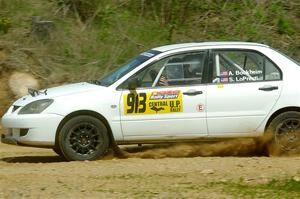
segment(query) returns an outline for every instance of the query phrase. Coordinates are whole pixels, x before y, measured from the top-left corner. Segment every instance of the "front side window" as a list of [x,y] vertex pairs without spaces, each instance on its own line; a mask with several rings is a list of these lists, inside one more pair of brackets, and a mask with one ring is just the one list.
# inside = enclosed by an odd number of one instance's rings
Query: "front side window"
[[262,81],[281,80],[281,74],[279,70],[269,59],[262,55],[258,53],[253,51],[235,50],[220,50],[218,51],[214,51],[213,56],[213,78],[212,83],[222,83],[241,82]]
[[[171,56],[160,60],[140,71],[127,80],[127,82],[133,79],[137,79],[138,87],[155,87],[172,86],[185,85],[200,84],[202,81],[202,77],[205,60],[206,56],[206,52],[195,52],[191,53],[187,53],[176,55]],[[125,86],[126,88],[126,81]]]

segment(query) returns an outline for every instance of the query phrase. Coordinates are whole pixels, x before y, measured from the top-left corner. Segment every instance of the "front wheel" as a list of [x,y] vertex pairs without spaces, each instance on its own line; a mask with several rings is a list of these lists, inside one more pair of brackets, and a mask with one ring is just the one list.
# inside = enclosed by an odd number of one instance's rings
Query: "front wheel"
[[94,160],[99,158],[105,154],[108,149],[109,145],[109,139],[107,133],[107,129],[105,125],[101,121],[94,117],[90,116],[84,116],[77,116],[67,121],[61,130],[59,134],[59,140],[58,138],[60,148],[65,158],[70,161],[75,161]]
[[61,156],[63,156],[62,152],[59,147],[55,147],[51,149],[58,155]]
[[300,112],[291,111],[290,112],[286,112],[279,115],[271,122],[267,130],[267,133],[272,136],[270,143],[268,145],[268,151],[270,156],[283,155],[296,154],[300,152]]

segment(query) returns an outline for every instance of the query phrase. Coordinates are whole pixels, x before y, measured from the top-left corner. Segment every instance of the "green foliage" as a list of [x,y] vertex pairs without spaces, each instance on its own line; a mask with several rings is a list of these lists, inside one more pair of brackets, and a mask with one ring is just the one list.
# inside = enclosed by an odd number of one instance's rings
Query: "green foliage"
[[296,198],[300,197],[300,182],[290,179],[280,180],[274,179],[267,183],[261,184],[246,184],[242,178],[240,182],[236,183],[232,182],[222,183],[211,183],[212,186],[218,186],[222,187],[223,191],[229,193],[238,197],[265,198]]
[[78,15],[83,22],[85,22],[92,18],[95,19],[101,19],[106,22],[107,22],[106,17],[114,13],[113,12],[110,3],[106,3],[109,1],[103,0],[57,0],[57,4],[60,6],[65,6],[70,8],[73,12],[73,14]]
[[288,20],[286,19],[282,16],[280,16],[280,19],[279,17],[277,25],[278,29],[278,33],[281,34],[286,34],[290,35],[294,33],[295,32]]
[[8,33],[8,31],[11,26],[11,20],[9,18],[5,17],[0,17],[0,32]]
[[[58,62],[76,73],[79,66],[91,63],[96,63],[88,65],[93,72],[84,71],[85,76],[79,71],[76,80],[82,80],[87,76],[91,78],[97,78],[101,72],[111,70],[141,52],[157,46],[173,43],[201,41],[245,41],[262,42],[278,49],[298,60],[300,59],[300,41],[299,28],[300,20],[297,0],[286,1],[280,0],[272,1],[234,0],[230,1],[226,0],[135,0],[47,0],[0,0],[0,16],[6,16],[14,22],[14,31],[9,31],[9,34],[2,35],[6,40],[13,41],[23,46],[46,49],[46,56],[60,58],[54,61],[54,65]],[[30,32],[30,20],[33,15],[37,15],[46,20],[53,20],[56,28],[50,42],[40,44],[30,37],[24,37],[24,33]]]
[[57,0],[57,4],[61,6],[70,6],[73,11],[79,14],[79,15],[83,21],[87,20],[90,16],[91,17],[96,10],[98,5],[99,0],[91,0],[87,1],[83,0]]

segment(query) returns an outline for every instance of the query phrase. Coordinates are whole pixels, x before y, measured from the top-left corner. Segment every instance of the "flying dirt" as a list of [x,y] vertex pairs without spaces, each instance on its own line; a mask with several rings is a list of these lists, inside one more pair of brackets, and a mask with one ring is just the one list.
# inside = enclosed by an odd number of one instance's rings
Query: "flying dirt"
[[198,142],[184,143],[162,144],[149,145],[137,146],[131,146],[121,147],[121,151],[118,152],[116,156],[128,158],[136,158],[155,159],[171,157],[173,158],[194,157],[210,157],[217,156],[221,157],[230,156],[242,157],[265,156],[271,156],[268,154],[272,154],[272,156],[298,156],[300,151],[282,151],[276,146],[269,144],[272,140],[272,136],[270,133],[266,133],[266,135],[262,137],[258,138],[245,138],[229,139],[221,141],[209,142]]
[[153,159],[171,157],[175,158],[186,157],[195,157],[202,156],[200,157],[219,156],[237,156],[241,157],[250,156],[267,156],[266,147],[264,143],[258,140],[252,139],[237,139],[215,142],[183,143],[168,144],[154,145],[147,145],[139,147],[127,147],[123,149],[128,157],[141,158],[155,158]]

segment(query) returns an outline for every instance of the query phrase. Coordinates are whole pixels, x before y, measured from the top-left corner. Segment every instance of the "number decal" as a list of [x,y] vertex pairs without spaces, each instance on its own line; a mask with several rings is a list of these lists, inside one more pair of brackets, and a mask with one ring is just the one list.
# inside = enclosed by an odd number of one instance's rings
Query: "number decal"
[[139,95],[136,95],[135,98],[135,113],[138,113],[139,101]]
[[127,96],[127,105],[129,108],[128,110],[127,108],[127,113],[129,113],[129,114],[134,112],[134,94],[133,93],[129,93]]
[[182,95],[181,91],[177,90],[170,90],[168,91],[157,91],[145,93],[136,93],[131,92],[127,94],[124,94],[123,98],[124,104],[124,115],[150,114],[154,114],[173,113],[183,112]]
[[144,113],[146,110],[146,93],[138,93],[140,94],[129,93],[127,96],[127,107],[128,107],[126,112],[127,114],[136,113]]
[[139,109],[139,113],[144,113],[146,110],[146,100],[147,98],[146,93],[140,93],[140,97],[143,99],[140,101],[140,105],[143,107]]

